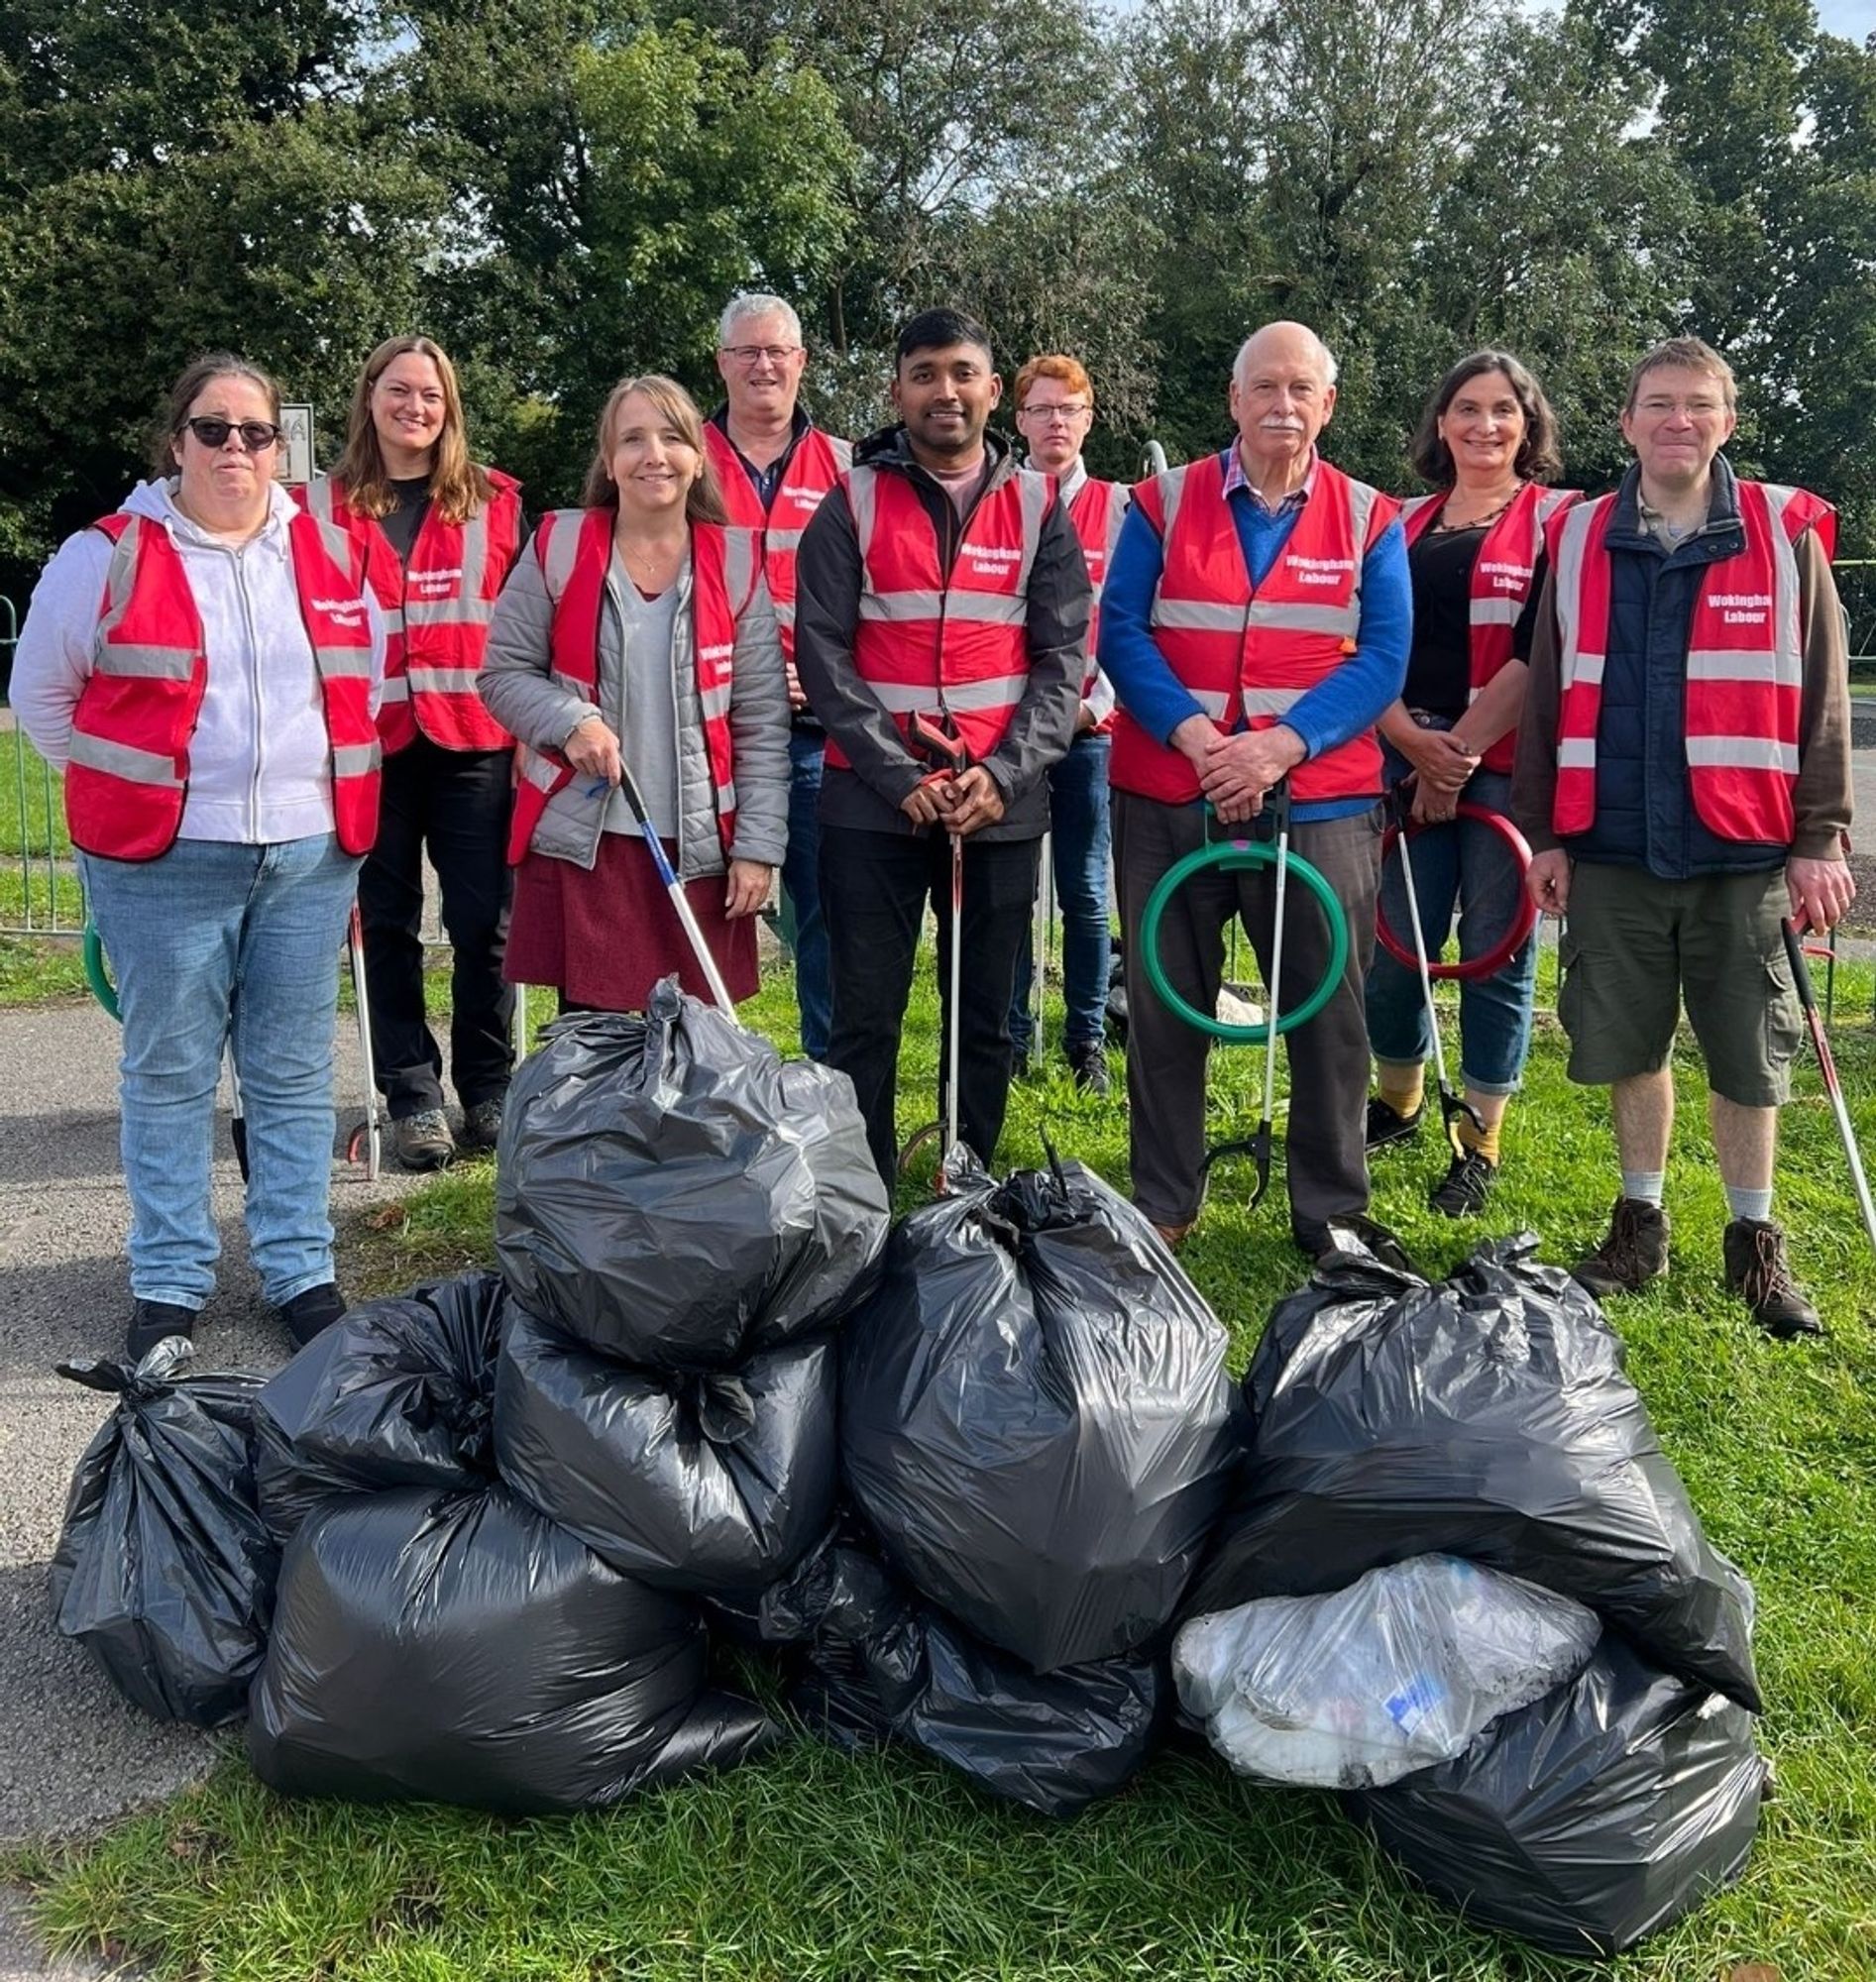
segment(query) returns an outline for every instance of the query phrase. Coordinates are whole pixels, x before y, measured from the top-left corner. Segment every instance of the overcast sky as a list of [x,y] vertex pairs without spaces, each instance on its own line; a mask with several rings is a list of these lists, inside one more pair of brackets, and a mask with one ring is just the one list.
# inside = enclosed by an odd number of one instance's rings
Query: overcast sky
[[1859,41],[1876,30],[1876,0],[1820,0],[1819,12],[1822,26],[1830,32]]

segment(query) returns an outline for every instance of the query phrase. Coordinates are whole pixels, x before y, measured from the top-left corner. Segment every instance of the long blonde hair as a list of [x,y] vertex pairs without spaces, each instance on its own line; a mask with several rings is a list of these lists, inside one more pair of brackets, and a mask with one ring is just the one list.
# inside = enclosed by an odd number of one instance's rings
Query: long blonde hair
[[582,506],[617,510],[618,492],[608,473],[614,419],[624,400],[634,392],[643,393],[698,454],[700,471],[687,493],[686,520],[723,525],[728,521],[727,509],[703,433],[703,418],[695,401],[681,385],[665,375],[644,375],[620,381],[610,391],[598,423],[596,450],[581,496]]
[[470,458],[462,402],[453,366],[442,348],[426,336],[408,335],[385,340],[370,354],[360,374],[350,410],[344,451],[330,474],[343,489],[346,505],[362,514],[380,519],[394,506],[371,405],[374,386],[396,358],[414,353],[433,362],[443,389],[445,412],[443,429],[436,443],[429,485],[431,501],[441,521],[464,524],[492,499],[495,490],[484,470]]

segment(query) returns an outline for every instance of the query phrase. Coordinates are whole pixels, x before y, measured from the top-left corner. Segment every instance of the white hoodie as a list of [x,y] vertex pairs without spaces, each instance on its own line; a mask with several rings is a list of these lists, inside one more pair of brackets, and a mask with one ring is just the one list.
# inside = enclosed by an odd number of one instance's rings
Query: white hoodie
[[[120,509],[163,524],[180,555],[202,622],[207,665],[205,694],[188,751],[189,780],[179,837],[264,844],[332,832],[331,753],[315,660],[298,605],[286,530],[295,505],[282,487],[271,486],[269,519],[259,534],[238,549],[219,542],[180,512],[166,482],[138,484]],[[100,531],[88,528],[65,540],[41,574],[18,644],[9,695],[18,721],[42,755],[62,772],[66,764],[73,712],[91,674],[112,544]],[[385,633],[382,614],[366,595],[373,639],[373,710],[377,709],[384,667]]]

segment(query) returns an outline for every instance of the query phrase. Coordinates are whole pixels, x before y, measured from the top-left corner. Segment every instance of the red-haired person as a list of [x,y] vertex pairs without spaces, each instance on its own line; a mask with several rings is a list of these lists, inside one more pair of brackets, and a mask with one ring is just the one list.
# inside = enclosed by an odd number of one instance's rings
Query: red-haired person
[[149,482],[59,549],[42,575],[19,644],[10,693],[17,717],[41,753],[65,774],[65,811],[88,903],[115,976],[122,1023],[122,1156],[131,1205],[129,1353],[138,1358],[169,1334],[188,1335],[214,1288],[220,1243],[211,1201],[213,1127],[219,1066],[230,1046],[245,1101],[249,1167],[244,1209],[251,1253],[266,1296],[297,1344],[341,1315],[327,1203],[335,1129],[332,1071],[340,952],[361,859],[377,831],[380,748],[373,718],[386,637],[354,543],[298,509],[276,478],[281,440],[278,389],[256,366],[225,352],[191,364],[173,386]]
[[426,1021],[422,935],[425,856],[436,873],[452,955],[449,1073],[464,1111],[464,1147],[493,1150],[512,1065],[513,993],[501,975],[511,882],[505,854],[511,804],[512,745],[475,693],[494,606],[526,534],[518,484],[471,458],[457,377],[445,352],[427,337],[401,336],[383,342],[366,360],[355,388],[342,458],[301,496],[313,513],[346,529],[365,548],[369,576],[391,628],[380,727],[385,753],[382,825],[359,885],[375,1071],[391,1119],[395,1153],[406,1169],[429,1170],[450,1161],[456,1148],[444,1102],[442,1051]]
[[[1050,844],[1054,886],[1063,921],[1064,1054],[1077,1086],[1103,1097],[1111,1090],[1104,1044],[1110,953],[1110,835],[1108,771],[1115,700],[1112,686],[1093,660],[1104,578],[1130,499],[1126,486],[1089,476],[1081,457],[1095,412],[1094,391],[1085,368],[1072,355],[1048,354],[1030,359],[1017,373],[1014,388],[1017,427],[1027,443],[1027,468],[1052,477],[1083,551],[1091,589],[1088,673],[1083,683],[1073,742],[1048,772]],[[1010,1027],[1020,1064],[1033,1050],[1029,1002],[1034,972],[1033,943],[1021,951]]]
[[523,745],[509,857],[518,863],[506,969],[512,980],[555,987],[564,1009],[643,1010],[657,980],[675,971],[689,993],[711,995],[621,786],[627,768],[732,998],[757,989],[756,916],[785,852],[788,799],[788,699],[779,637],[755,536],[727,526],[694,401],[675,381],[653,374],[624,381],[607,397],[580,508],[547,513],[498,602],[480,690],[492,713]]

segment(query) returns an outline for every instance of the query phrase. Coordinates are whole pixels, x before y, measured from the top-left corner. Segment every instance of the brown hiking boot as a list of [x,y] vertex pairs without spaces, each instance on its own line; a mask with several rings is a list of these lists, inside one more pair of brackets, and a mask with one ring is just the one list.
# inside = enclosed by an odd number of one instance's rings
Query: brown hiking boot
[[1670,1223],[1664,1208],[1619,1196],[1614,1202],[1609,1232],[1597,1250],[1571,1267],[1572,1277],[1597,1299],[1637,1290],[1647,1282],[1667,1272]]
[[1724,1228],[1723,1249],[1727,1287],[1746,1302],[1757,1325],[1776,1339],[1785,1340],[1802,1335],[1821,1336],[1825,1332],[1816,1308],[1792,1276],[1785,1251],[1785,1236],[1776,1222],[1736,1218]]

